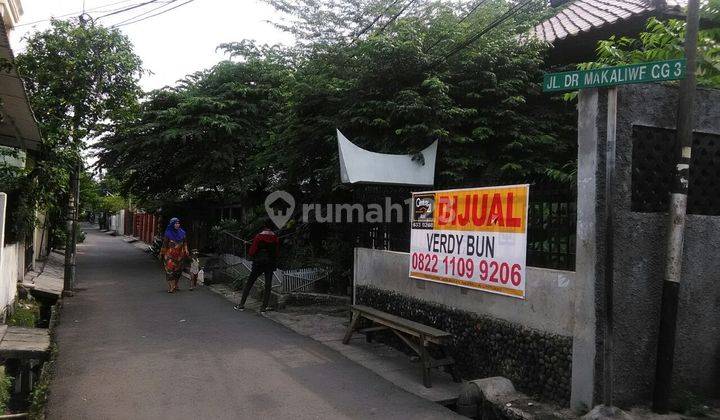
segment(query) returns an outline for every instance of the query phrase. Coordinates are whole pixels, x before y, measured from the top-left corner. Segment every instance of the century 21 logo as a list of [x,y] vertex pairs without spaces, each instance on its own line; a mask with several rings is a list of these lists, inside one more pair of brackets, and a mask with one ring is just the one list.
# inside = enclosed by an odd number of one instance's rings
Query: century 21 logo
[[434,193],[429,195],[422,195],[414,197],[413,208],[413,220],[418,221],[433,221],[434,201]]

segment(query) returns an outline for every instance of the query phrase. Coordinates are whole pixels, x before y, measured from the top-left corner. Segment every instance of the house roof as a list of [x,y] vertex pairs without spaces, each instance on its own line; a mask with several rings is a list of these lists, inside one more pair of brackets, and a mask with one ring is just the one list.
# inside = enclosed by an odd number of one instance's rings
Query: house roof
[[640,17],[647,17],[658,14],[680,14],[687,4],[687,0],[574,0],[560,7],[555,15],[539,24],[530,31],[530,35],[551,44],[581,34],[620,24],[628,20]]
[[[38,126],[31,109],[23,84],[14,67],[0,70],[0,99],[2,103],[0,109],[0,145],[31,150],[38,150],[40,146],[41,136]],[[14,57],[4,24],[0,18],[0,59],[9,63],[13,63]]]

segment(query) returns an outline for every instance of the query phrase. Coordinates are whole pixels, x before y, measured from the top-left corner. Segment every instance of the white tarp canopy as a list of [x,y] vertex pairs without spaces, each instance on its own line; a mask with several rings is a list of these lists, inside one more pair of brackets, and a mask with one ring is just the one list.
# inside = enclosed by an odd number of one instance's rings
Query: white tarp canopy
[[434,142],[421,152],[423,159],[413,159],[413,155],[401,155],[377,153],[365,150],[350,142],[341,132],[337,130],[341,179],[343,183],[360,183],[434,186],[434,180],[436,157],[438,142]]

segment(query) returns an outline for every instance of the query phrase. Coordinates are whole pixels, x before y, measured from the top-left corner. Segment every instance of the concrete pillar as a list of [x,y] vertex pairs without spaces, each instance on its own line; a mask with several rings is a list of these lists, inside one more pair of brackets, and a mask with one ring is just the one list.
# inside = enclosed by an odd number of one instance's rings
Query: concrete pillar
[[571,406],[575,411],[584,412],[590,410],[598,401],[602,387],[602,363],[605,290],[604,283],[604,238],[605,216],[604,207],[605,153],[607,129],[607,93],[596,89],[586,89],[579,92],[578,109],[578,164],[577,183],[578,191],[577,214],[576,270],[574,309],[573,345],[571,391]]

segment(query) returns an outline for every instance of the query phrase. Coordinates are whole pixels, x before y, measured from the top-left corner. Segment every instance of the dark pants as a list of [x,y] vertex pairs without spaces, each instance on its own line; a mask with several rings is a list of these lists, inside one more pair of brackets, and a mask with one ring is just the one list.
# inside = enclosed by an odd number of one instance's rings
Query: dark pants
[[271,293],[272,281],[272,276],[275,269],[272,264],[253,262],[250,274],[245,284],[240,305],[244,306],[247,298],[255,282],[260,275],[260,274],[264,274],[265,280],[265,284],[263,296],[263,308],[268,307]]

